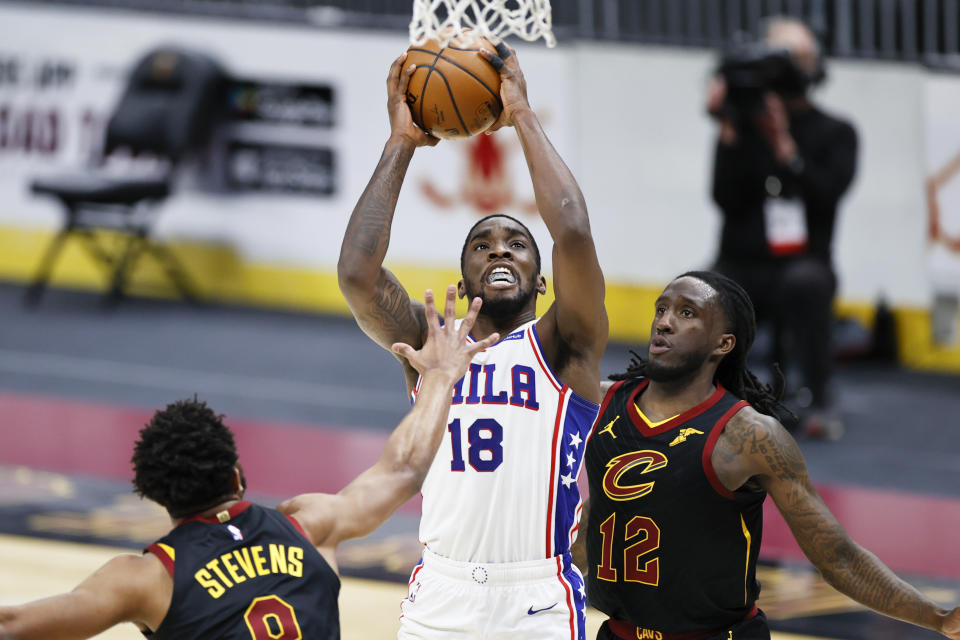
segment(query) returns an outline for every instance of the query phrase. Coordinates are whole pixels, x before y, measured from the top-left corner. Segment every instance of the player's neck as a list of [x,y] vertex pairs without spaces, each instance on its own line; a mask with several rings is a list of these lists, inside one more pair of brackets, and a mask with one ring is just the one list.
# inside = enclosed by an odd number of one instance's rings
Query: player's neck
[[665,382],[651,381],[638,400],[638,404],[641,410],[652,420],[659,420],[668,417],[678,415],[706,401],[716,391],[716,386],[713,381],[713,371],[700,370],[686,378]]
[[179,518],[171,518],[174,524],[177,525],[186,520],[197,518],[214,518],[221,512],[227,511],[241,500],[242,496],[234,496],[200,512],[192,515]]
[[525,309],[517,314],[513,314],[493,317],[485,315],[482,312],[478,315],[473,328],[470,333],[477,340],[481,340],[494,332],[498,332],[502,338],[507,336],[519,327],[535,319],[536,315],[535,307],[532,309]]

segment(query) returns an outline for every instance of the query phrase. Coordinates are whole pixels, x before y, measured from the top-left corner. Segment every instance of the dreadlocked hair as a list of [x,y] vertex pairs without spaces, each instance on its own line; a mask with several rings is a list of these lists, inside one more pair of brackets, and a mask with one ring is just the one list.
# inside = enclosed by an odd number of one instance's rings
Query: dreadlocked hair
[[[717,294],[717,298],[728,324],[726,330],[735,336],[736,342],[734,349],[722,358],[715,374],[715,381],[735,395],[749,402],[757,411],[784,420],[791,421],[797,418],[782,402],[785,380],[778,366],[774,366],[774,380],[772,385],[763,384],[747,367],[747,357],[756,335],[756,322],[753,304],[745,290],[733,280],[721,274],[710,271],[689,271],[677,277],[693,277],[709,285]],[[610,380],[623,380],[646,375],[647,361],[631,349],[631,360],[625,373],[609,375]]]
[[177,517],[191,515],[211,506],[219,499],[228,497],[233,491],[234,468],[238,459],[233,433],[222,422],[223,416],[215,414],[205,403],[195,398],[168,404],[165,409],[156,411],[151,420],[140,430],[132,458],[134,470],[133,488],[138,495],[155,501]]

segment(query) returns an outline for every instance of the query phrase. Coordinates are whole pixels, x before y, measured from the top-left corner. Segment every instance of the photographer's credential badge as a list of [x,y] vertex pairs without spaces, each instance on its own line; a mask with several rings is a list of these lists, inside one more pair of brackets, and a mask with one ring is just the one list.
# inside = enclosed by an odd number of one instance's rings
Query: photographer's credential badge
[[772,254],[778,256],[789,255],[802,252],[806,249],[808,240],[805,208],[803,202],[797,198],[783,198],[779,197],[781,190],[780,180],[774,176],[769,176],[766,182],[767,197],[764,204],[765,232],[768,246]]

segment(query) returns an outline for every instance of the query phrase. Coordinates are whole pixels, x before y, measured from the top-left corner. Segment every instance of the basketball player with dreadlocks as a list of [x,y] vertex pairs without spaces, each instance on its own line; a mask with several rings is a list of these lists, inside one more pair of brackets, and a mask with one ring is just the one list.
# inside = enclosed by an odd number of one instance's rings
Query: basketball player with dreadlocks
[[613,375],[585,451],[590,495],[586,541],[589,603],[609,616],[598,633],[598,639],[717,640],[765,640],[771,637],[763,614],[755,605],[760,590],[755,574],[762,527],[762,503],[769,493],[807,557],[834,588],[875,611],[960,639],[960,608],[944,610],[899,578],[875,556],[855,543],[832,515],[811,484],[800,449],[774,415],[787,412],[779,403],[779,392],[759,382],[745,365],[756,330],[752,303],[742,288],[728,278],[712,272],[688,272],[674,279],[657,298],[647,360],[637,356],[624,374]]
[[157,412],[141,431],[133,452],[135,492],[167,508],[174,529],[139,555],[116,556],[70,592],[17,606],[0,606],[0,640],[67,640],[88,638],[122,622],[133,622],[150,640],[259,640],[297,638],[336,640],[340,637],[337,600],[340,586],[335,555],[339,542],[369,534],[420,489],[445,427],[450,395],[474,354],[496,342],[497,333],[477,342],[466,340],[481,303],[476,298],[462,324],[455,329],[455,288],[448,288],[443,328],[429,291],[424,303],[427,338],[419,351],[403,343],[392,347],[423,375],[419,401],[389,436],[379,461],[335,495],[316,493],[298,495],[274,509],[243,501],[245,485],[232,432],[204,402],[195,399],[176,402]]
[[[570,545],[578,526],[580,499],[576,478],[583,460],[583,443],[593,423],[600,399],[600,362],[607,340],[604,281],[590,229],[585,200],[574,177],[548,139],[527,99],[526,82],[513,52],[501,42],[497,53],[480,52],[500,72],[503,112],[495,125],[514,128],[525,154],[539,212],[553,240],[554,303],[538,318],[537,297],[547,292],[538,248],[528,228],[519,221],[503,214],[481,219],[469,230],[461,250],[461,295],[484,299],[473,337],[497,331],[505,338],[476,357],[452,396],[447,433],[424,483],[420,538],[424,546],[422,562],[412,570],[409,596],[403,603],[399,638],[472,638],[505,637],[580,639],[585,633],[585,605],[582,578],[570,559]],[[383,267],[401,187],[415,148],[437,142],[414,124],[405,97],[413,68],[400,57],[392,64],[387,83],[391,133],[374,174],[352,213],[343,241],[338,268],[340,287],[361,329],[384,348],[399,340],[416,346],[424,338],[422,314],[393,273]],[[418,374],[401,357],[408,391],[417,394]],[[431,236],[423,242],[444,242]]]

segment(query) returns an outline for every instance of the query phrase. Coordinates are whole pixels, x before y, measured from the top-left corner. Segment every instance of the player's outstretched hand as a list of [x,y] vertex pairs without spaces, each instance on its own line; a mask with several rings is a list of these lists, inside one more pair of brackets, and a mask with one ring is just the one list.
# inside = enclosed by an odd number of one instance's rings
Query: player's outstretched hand
[[514,125],[514,116],[517,111],[530,109],[525,78],[519,65],[515,51],[504,43],[498,43],[496,47],[496,53],[483,48],[479,49],[479,55],[485,59],[499,72],[501,80],[500,96],[503,107],[500,117],[486,132],[491,133],[502,127]]
[[408,54],[404,52],[391,65],[387,80],[388,102],[388,108],[391,130],[391,135],[398,135],[407,138],[417,146],[434,146],[438,143],[439,139],[425,132],[414,123],[407,100],[407,95],[410,79],[417,66],[412,64],[403,67]]
[[455,327],[456,287],[452,285],[447,288],[443,327],[440,324],[439,317],[434,305],[434,296],[431,290],[426,290],[424,302],[428,331],[427,338],[422,348],[417,350],[405,343],[396,343],[391,346],[393,352],[402,356],[422,375],[432,372],[448,376],[451,385],[462,377],[474,355],[497,342],[500,334],[494,333],[482,340],[473,343],[467,340],[481,306],[481,298],[473,298],[469,311],[459,327]]

